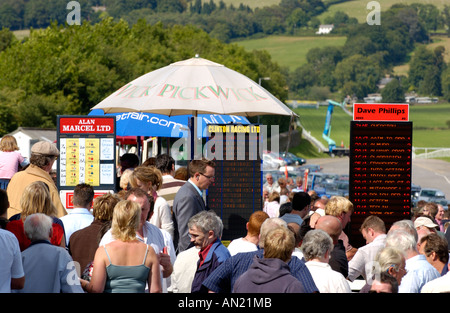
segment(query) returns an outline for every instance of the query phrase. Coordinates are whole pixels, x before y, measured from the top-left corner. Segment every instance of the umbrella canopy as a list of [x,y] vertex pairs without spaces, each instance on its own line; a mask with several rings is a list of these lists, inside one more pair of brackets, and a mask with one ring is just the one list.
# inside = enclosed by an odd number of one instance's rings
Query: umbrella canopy
[[[138,112],[112,113],[105,114],[103,110],[95,109],[89,113],[89,116],[97,115],[102,116],[104,115],[116,117],[116,136],[144,136],[167,137],[187,137],[189,130],[188,121],[191,116],[187,115],[182,115],[170,117],[164,115]],[[198,116],[199,124],[197,135],[199,137],[205,137],[207,134],[206,129],[207,125],[214,124],[241,124],[246,125],[251,124],[245,116],[236,116],[212,114],[203,114]]]
[[196,57],[190,59],[174,63],[143,75],[127,84],[96,105],[91,109],[101,109],[106,113],[133,112],[143,112],[161,114],[168,116],[181,115],[217,114],[246,116],[271,115],[296,115],[288,107],[276,98],[272,94],[249,78],[220,64],[202,58]]

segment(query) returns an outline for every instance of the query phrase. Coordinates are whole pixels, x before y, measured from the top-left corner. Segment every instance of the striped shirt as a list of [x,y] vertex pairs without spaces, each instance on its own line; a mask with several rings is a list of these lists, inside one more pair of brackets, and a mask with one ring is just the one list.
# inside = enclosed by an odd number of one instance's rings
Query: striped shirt
[[158,191],[158,196],[160,196],[164,198],[168,203],[171,208],[173,207],[173,202],[176,194],[181,187],[182,186],[186,183],[186,181],[173,178],[171,175],[164,175],[163,178],[163,183],[161,187]]
[[[258,251],[243,253],[239,253],[229,258],[211,273],[203,283],[204,286],[210,290],[217,293],[231,293],[235,283],[238,278],[249,269],[255,257],[263,258],[263,249],[259,249]],[[296,257],[292,257],[288,263],[292,275],[300,281],[303,285],[306,293],[310,293],[319,292],[309,271],[304,262]]]

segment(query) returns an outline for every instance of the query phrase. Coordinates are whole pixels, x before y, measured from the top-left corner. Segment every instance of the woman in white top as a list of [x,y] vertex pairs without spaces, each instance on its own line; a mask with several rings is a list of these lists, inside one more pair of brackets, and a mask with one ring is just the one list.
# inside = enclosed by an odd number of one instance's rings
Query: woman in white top
[[333,246],[333,242],[330,236],[325,231],[316,229],[307,232],[303,240],[301,248],[306,261],[306,265],[310,272],[317,287],[321,293],[352,293],[349,283],[341,273],[334,271],[328,263]]
[[167,201],[162,197],[158,196],[157,191],[162,187],[162,175],[160,171],[153,166],[140,166],[135,168],[130,177],[130,183],[133,188],[137,187],[143,190],[153,197],[154,201],[154,207],[150,217],[148,217],[148,221],[159,228],[168,232],[173,238],[174,234],[174,228],[171,210]]

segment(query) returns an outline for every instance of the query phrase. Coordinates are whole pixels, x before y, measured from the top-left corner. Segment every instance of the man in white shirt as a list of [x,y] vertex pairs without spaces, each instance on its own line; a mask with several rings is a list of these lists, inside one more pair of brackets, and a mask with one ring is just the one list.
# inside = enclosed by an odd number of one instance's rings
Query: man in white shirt
[[18,241],[16,237],[13,233],[3,229],[0,229],[0,250],[2,251],[0,254],[0,293],[10,293],[12,289],[22,289],[24,285],[25,281],[24,270],[23,271],[22,259]]
[[68,246],[70,241],[70,236],[76,231],[88,226],[93,222],[94,218],[93,214],[89,211],[92,206],[94,197],[94,191],[93,187],[88,184],[81,183],[83,184],[79,184],[74,188],[73,201],[74,209],[67,209],[68,214],[60,218],[64,226],[66,242],[66,246]]
[[366,245],[359,248],[353,258],[348,263],[349,267],[348,280],[353,281],[361,274],[368,284],[371,284],[373,263],[378,252],[385,246],[386,234],[386,229],[384,221],[378,217],[373,215],[366,218],[361,225],[360,230],[362,235],[366,241]]
[[279,185],[278,182],[274,182],[274,180],[272,174],[268,173],[267,175],[266,173],[266,182],[263,186],[263,188],[267,189],[269,192],[269,194],[275,191],[279,193],[280,191],[281,190]]

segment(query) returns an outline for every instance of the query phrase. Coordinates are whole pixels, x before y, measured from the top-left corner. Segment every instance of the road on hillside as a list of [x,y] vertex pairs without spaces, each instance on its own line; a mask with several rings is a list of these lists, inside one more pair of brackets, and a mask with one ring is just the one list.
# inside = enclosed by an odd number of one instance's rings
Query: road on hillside
[[[450,162],[433,159],[413,159],[412,166],[412,183],[420,186],[423,188],[436,188],[441,190],[446,195],[446,199],[450,201]],[[349,157],[336,157],[334,158],[329,158],[309,159],[307,164],[318,164],[323,168],[322,172],[327,173],[332,173],[341,175],[345,174],[349,175]]]

